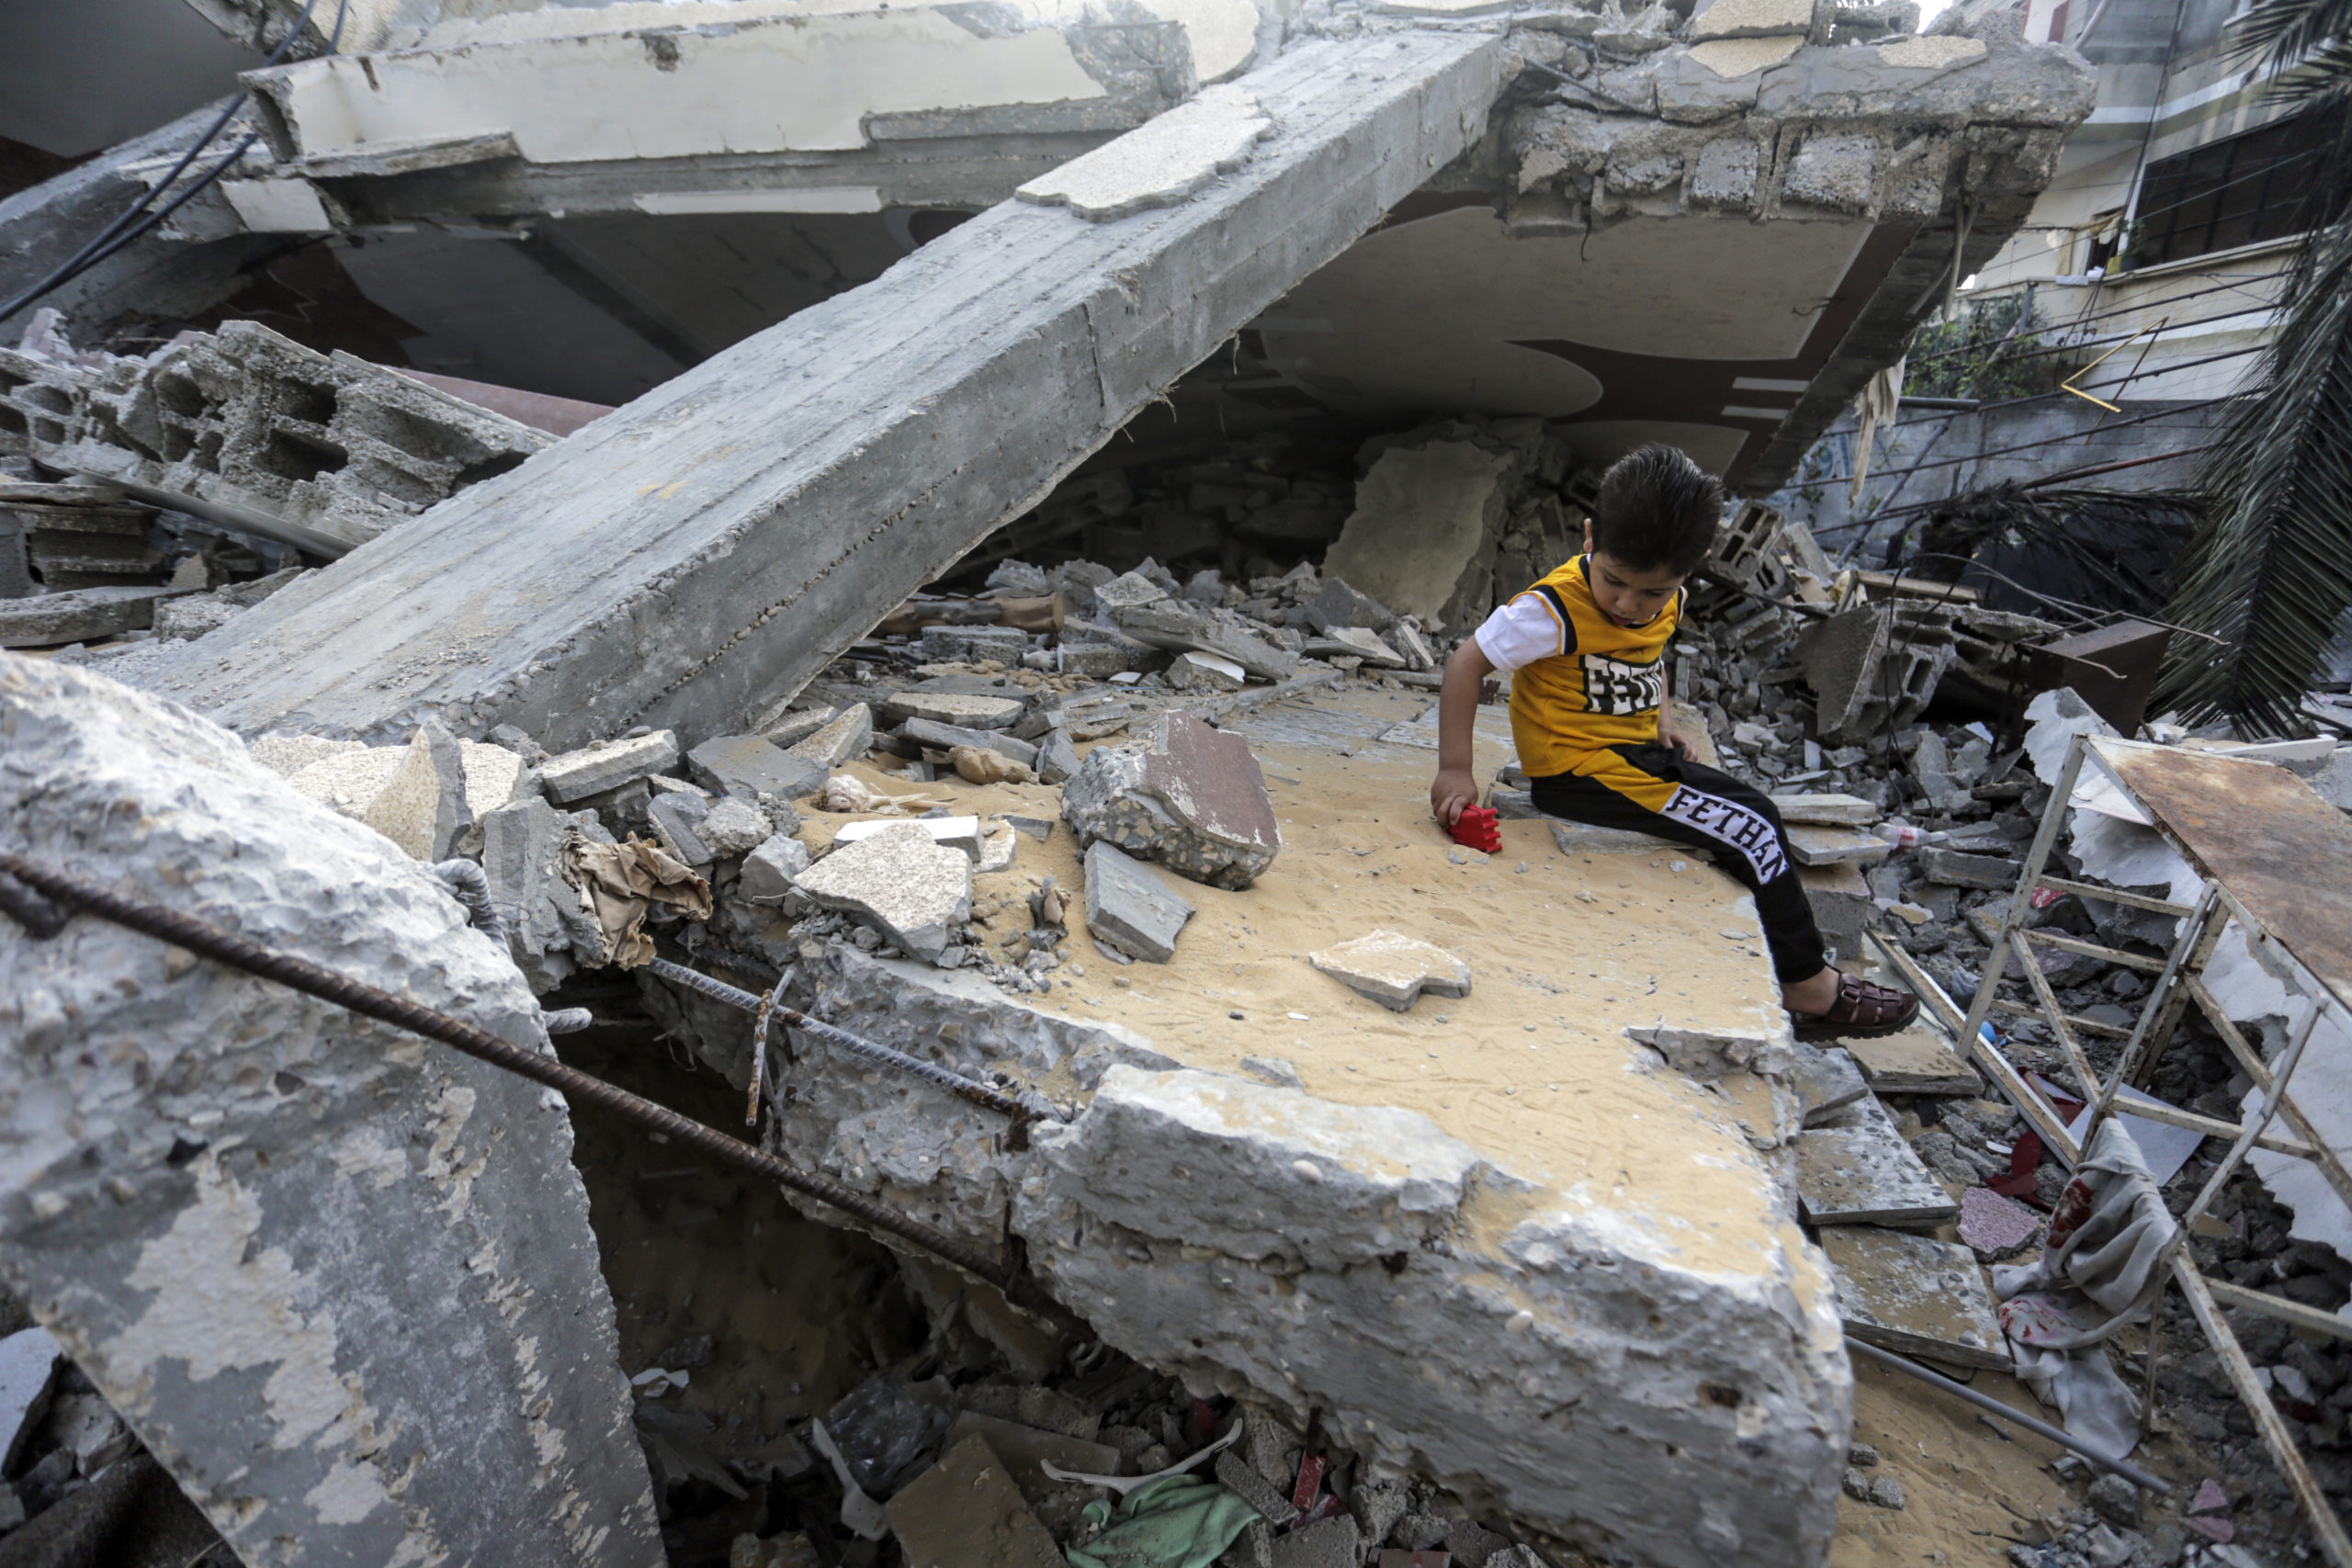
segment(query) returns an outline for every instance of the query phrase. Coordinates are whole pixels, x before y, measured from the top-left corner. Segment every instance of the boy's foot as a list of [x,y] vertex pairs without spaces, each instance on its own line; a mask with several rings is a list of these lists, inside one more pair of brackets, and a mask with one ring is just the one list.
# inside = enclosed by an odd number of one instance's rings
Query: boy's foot
[[1909,993],[1860,979],[1854,976],[1838,973],[1835,998],[1826,1010],[1817,1014],[1790,1012],[1799,1038],[1871,1037],[1896,1032],[1909,1026],[1918,1014],[1918,999]]

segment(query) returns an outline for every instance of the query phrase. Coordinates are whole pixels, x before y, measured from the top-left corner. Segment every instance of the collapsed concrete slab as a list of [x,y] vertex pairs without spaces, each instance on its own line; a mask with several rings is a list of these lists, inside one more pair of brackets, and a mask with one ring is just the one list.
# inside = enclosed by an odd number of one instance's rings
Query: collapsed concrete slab
[[646,726],[676,728],[691,745],[786,697],[990,528],[1024,510],[1174,378],[1368,227],[1478,136],[1499,83],[1501,49],[1493,37],[1415,32],[1304,43],[1243,79],[1261,101],[1283,105],[1279,126],[1241,168],[1184,203],[1104,224],[1024,202],[994,207],[899,263],[879,280],[797,314],[580,431],[559,448],[458,496],[172,656],[163,684],[242,729],[262,730],[297,715],[320,732],[370,734],[435,710],[462,736],[511,720],[558,748]]
[[[90,917],[45,942],[0,919],[0,1270],[244,1561],[290,1564],[447,1561],[654,1568],[663,1555],[563,1102],[548,1092],[414,1038]],[[0,784],[0,844],[103,885],[121,887],[468,1020],[517,1043],[547,1049],[537,1007],[514,967],[431,874],[374,832],[299,795],[218,727],[84,671],[0,655],[0,724],[11,737]]]
[[[1176,883],[1194,909],[1163,964],[1119,963],[1120,928],[1095,923],[1096,845],[1067,833],[1024,846],[1019,872],[974,876],[974,908],[1068,924],[1066,960],[1017,995],[979,973],[831,949],[798,964],[796,1006],[971,1078],[1014,1084],[1049,1104],[1025,1151],[1008,1147],[1002,1117],[802,1036],[771,1088],[771,1147],[976,1241],[1016,1234],[1046,1286],[1114,1346],[1181,1378],[1189,1389],[1320,1416],[1334,1443],[1358,1455],[1357,1487],[1409,1472],[1458,1490],[1477,1512],[1510,1518],[1554,1561],[1545,1536],[1606,1560],[1670,1568],[1815,1568],[1828,1549],[1851,1400],[1831,1282],[1794,1222],[1793,1151],[1802,1123],[1786,1024],[1763,953],[1717,934],[1756,918],[1736,885],[1649,841],[1553,850],[1543,823],[1504,823],[1504,856],[1456,863],[1433,830],[1398,823],[1394,802],[1426,786],[1427,752],[1374,741],[1392,717],[1385,693],[1272,706],[1236,726],[1315,809],[1283,824],[1284,853],[1247,890]],[[1305,957],[1379,923],[1477,958],[1472,993],[1400,1013],[1311,972]],[[744,1082],[749,1027],[738,1013],[732,1044],[704,1037],[702,1059]],[[1080,884],[1089,895],[1049,916],[1023,901]],[[1672,1064],[1711,1054],[1705,1082]],[[1480,744],[1508,744],[1496,719]]]

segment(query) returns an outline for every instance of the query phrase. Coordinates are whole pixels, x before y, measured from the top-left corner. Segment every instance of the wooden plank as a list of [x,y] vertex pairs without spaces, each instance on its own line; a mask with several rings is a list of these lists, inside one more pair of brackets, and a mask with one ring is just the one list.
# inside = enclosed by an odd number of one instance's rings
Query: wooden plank
[[2183,748],[2159,747],[2096,737],[2087,744],[2202,874],[2219,884],[2247,918],[2246,923],[2292,955],[2342,1007],[2352,1008],[2352,822],[2297,776],[2282,768]]
[[2175,1253],[2173,1273],[2208,1341],[2219,1358],[2243,1405],[2253,1419],[2279,1472],[2295,1496],[2333,1568],[2352,1568],[2352,1541],[2297,1449],[2292,1436],[2256,1374],[2241,1346],[2221,1315],[2210,1287],[2184,1252]]

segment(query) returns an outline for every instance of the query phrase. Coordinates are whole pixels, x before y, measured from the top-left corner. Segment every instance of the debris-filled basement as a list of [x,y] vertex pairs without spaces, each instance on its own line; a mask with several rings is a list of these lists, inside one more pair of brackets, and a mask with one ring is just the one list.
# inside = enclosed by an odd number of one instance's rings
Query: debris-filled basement
[[1150,0],[1117,6],[838,0],[98,0],[0,18],[0,1568],[2352,1568],[2352,142],[2344,0]]

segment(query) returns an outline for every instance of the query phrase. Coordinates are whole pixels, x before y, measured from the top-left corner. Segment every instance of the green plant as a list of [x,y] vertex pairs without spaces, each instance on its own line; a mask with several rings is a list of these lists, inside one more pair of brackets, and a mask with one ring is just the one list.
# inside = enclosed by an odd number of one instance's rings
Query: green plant
[[2033,328],[2031,294],[2020,291],[1969,303],[1951,318],[1921,326],[1911,343],[1905,388],[1905,395],[1998,400],[2049,392],[2057,377],[2050,355],[2034,355],[2041,341]]

